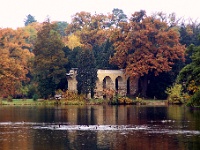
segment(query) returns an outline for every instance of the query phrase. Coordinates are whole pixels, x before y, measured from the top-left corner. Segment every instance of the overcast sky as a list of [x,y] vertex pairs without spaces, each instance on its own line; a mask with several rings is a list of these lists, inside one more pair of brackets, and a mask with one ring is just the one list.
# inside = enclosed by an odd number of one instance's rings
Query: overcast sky
[[35,17],[38,22],[43,22],[47,16],[50,16],[51,21],[64,21],[71,22],[71,16],[77,12],[84,11],[91,12],[92,14],[97,13],[102,13],[106,14],[112,12],[113,8],[118,8],[123,10],[128,16],[136,11],[142,10],[146,10],[147,13],[150,14],[154,12],[162,11],[169,14],[174,12],[177,16],[187,18],[191,18],[196,19],[200,18],[199,0],[0,0],[0,28],[4,28],[9,27],[15,28],[24,26],[24,21],[27,15],[30,14]]

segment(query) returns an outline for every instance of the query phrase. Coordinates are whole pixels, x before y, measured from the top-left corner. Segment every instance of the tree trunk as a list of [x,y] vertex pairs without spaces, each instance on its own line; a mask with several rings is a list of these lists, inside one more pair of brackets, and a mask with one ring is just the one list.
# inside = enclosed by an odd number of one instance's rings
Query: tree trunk
[[140,80],[140,85],[141,97],[147,97],[146,94],[147,90],[148,80],[147,75],[145,75],[141,77]]
[[[127,88],[127,92],[129,92],[126,94],[129,94],[133,96],[138,96],[139,92],[139,81],[140,77],[138,76],[134,77],[130,77],[130,81],[127,82],[131,82],[128,84],[130,84]],[[128,90],[129,87],[131,89]]]

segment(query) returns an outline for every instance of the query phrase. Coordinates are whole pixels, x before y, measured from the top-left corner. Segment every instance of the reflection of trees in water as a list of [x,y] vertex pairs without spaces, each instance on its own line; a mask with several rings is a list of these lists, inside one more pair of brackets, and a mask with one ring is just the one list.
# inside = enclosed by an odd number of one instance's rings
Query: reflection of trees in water
[[[200,131],[199,127],[200,121],[200,114],[199,110],[190,110],[189,108],[181,106],[158,107],[140,106],[114,106],[102,105],[100,106],[82,106],[36,107],[11,107],[13,108],[6,107],[0,108],[1,112],[0,114],[0,129],[1,133],[0,140],[0,146],[4,149],[17,149],[16,146],[20,149],[26,148],[27,149],[106,149],[113,149],[117,150],[126,149],[161,149],[165,150],[172,149],[198,149],[200,146]],[[62,122],[66,124],[66,128],[71,125],[74,125],[78,127],[82,124],[95,126],[99,124],[103,128],[112,125],[122,128],[125,125],[136,127],[147,126],[147,128],[143,130],[100,130],[83,130],[47,129],[46,127]],[[34,129],[30,123],[34,123],[34,122],[39,124],[44,129]],[[1,122],[8,121],[12,121],[5,125],[1,124]],[[10,144],[14,142],[18,144]],[[198,130],[197,134],[194,133]],[[56,128],[59,128],[58,124]]]

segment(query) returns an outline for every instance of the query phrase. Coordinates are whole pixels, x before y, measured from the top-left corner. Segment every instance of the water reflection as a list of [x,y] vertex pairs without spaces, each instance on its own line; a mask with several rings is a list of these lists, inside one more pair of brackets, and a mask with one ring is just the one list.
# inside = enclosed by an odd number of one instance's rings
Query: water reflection
[[200,149],[200,110],[191,110],[185,107],[175,106],[163,107],[129,106],[104,106],[69,106],[47,107],[38,107],[0,106],[0,149],[8,150],[13,149],[27,149],[31,150],[62,149],[111,149],[115,150],[128,149],[160,149],[182,149]]

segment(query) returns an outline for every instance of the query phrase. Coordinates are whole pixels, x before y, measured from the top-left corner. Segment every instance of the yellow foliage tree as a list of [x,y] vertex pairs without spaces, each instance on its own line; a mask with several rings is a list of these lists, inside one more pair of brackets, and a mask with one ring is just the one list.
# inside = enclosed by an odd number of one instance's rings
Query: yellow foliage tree
[[66,46],[67,46],[72,50],[76,47],[81,47],[82,45],[80,42],[80,38],[77,36],[73,34],[72,34],[68,36],[66,40],[64,40]]

